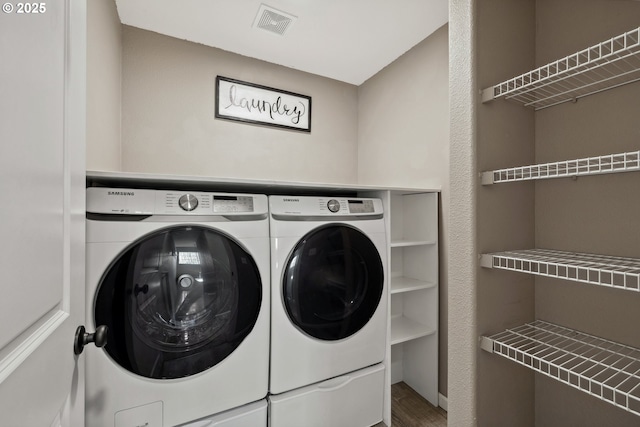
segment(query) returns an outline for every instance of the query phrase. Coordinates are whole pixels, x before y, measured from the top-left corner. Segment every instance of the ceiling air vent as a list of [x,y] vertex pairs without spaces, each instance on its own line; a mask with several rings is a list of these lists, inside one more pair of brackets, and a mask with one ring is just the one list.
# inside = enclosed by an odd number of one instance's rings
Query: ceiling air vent
[[253,27],[263,29],[283,36],[287,30],[296,18],[295,16],[286,13],[275,9],[263,4],[260,5]]

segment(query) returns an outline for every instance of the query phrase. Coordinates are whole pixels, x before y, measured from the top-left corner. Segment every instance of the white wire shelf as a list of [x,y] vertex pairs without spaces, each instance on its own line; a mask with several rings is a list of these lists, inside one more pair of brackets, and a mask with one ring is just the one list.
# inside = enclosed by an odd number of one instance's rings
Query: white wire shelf
[[495,268],[592,284],[620,289],[635,291],[640,291],[640,259],[558,251],[545,249],[532,249],[485,254],[481,255],[481,267]]
[[484,350],[495,353],[554,379],[635,414],[640,416],[640,350],[550,323],[538,320],[488,337],[482,337],[481,346]]
[[391,316],[391,345],[396,345],[404,342],[434,334],[436,330],[406,317],[401,315]]
[[486,102],[499,98],[509,99],[536,110],[545,108],[634,82],[640,80],[640,27],[610,39],[486,89],[482,93],[482,102]]
[[629,152],[554,162],[495,170],[482,173],[482,185],[488,185],[500,183],[579,176],[628,172],[640,170],[640,151]]
[[400,276],[390,277],[390,293],[393,294],[413,291],[434,288],[438,285],[436,283],[425,281]]

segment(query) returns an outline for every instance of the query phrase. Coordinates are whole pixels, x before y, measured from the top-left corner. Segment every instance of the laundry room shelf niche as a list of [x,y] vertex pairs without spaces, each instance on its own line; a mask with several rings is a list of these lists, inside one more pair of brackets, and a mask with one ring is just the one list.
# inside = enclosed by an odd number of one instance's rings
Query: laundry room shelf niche
[[640,259],[591,254],[585,254],[545,249],[532,249],[528,250],[511,251],[487,254],[481,256],[481,267],[501,269],[586,283],[632,291],[640,291]]
[[481,176],[483,185],[522,181],[571,177],[639,171],[640,167],[640,151],[628,152],[561,161],[500,169],[483,172]]
[[[519,425],[528,425],[532,419],[541,424],[584,425],[586,420],[600,425],[605,418],[612,425],[635,425],[640,414],[640,347],[633,332],[640,288],[640,255],[637,249],[637,200],[629,195],[636,176],[622,172],[640,171],[640,147],[633,131],[638,123],[633,113],[640,82],[640,30],[637,26],[637,6],[630,6],[625,16],[603,18],[603,9],[590,3],[570,11],[556,2],[503,2],[481,5],[475,15],[484,25],[475,30],[478,60],[474,67],[478,79],[485,82],[475,117],[472,150],[466,154],[474,156],[482,187],[474,187],[476,221],[468,231],[483,253],[480,257],[481,272],[477,274],[477,323],[485,325],[480,340],[480,347],[623,409],[629,413],[592,402],[580,395],[565,399],[566,388],[521,369],[491,360],[491,366],[478,363],[483,375],[476,375],[473,389],[478,403],[477,420],[492,425],[501,417]],[[512,29],[521,39],[499,38],[507,32],[490,24],[498,24],[498,7],[513,14]],[[553,179],[605,174],[619,176],[583,179],[576,186]],[[488,185],[533,180],[535,184],[496,189]],[[586,331],[628,343],[622,344],[574,330],[582,325]],[[489,269],[527,273],[536,277],[518,277]],[[595,45],[592,37],[598,33],[611,37]],[[596,286],[567,286],[562,279]],[[540,66],[539,58],[564,57]],[[505,72],[516,76],[487,87],[505,77]],[[579,42],[584,49],[568,55]],[[495,335],[506,326],[520,325]],[[523,73],[533,63],[537,68]],[[612,291],[606,288],[629,291],[633,293]],[[582,102],[580,98],[597,94]]]
[[539,110],[627,84],[640,80],[640,27],[550,63],[488,88],[482,91],[482,101],[486,102],[500,98],[512,100],[524,106]]
[[628,346],[539,320],[532,323],[513,328],[491,336],[481,337],[481,348],[486,351],[497,354],[556,380],[640,416],[640,350]]

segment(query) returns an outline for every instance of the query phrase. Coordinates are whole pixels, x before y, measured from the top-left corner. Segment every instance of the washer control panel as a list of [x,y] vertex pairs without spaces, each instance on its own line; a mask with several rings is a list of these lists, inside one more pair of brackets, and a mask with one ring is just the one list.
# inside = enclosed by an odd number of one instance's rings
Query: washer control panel
[[184,211],[189,212],[197,212],[201,214],[207,214],[252,213],[255,211],[254,206],[254,196],[201,193],[187,193],[183,194],[170,192],[165,193],[165,208],[171,210],[178,206]]
[[212,196],[205,193],[190,192],[156,191],[156,205],[154,214],[173,214],[178,215],[187,213],[196,214],[205,214],[205,212],[211,213],[212,201]]
[[114,189],[99,187],[89,187],[87,191],[87,212],[99,214],[148,215],[232,215],[266,215],[268,211],[268,200],[266,195],[201,192],[194,192],[140,189]]

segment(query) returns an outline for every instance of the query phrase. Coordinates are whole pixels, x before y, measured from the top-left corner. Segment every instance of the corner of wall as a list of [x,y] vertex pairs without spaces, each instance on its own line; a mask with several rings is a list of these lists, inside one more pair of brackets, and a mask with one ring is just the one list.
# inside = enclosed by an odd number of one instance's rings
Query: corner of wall
[[122,27],[118,15],[115,0],[103,0],[87,2],[87,150],[87,169],[93,170],[119,171],[122,167],[121,144],[121,98],[122,60]]
[[449,245],[449,263],[456,268],[449,268],[448,311],[449,324],[448,409],[448,423],[458,426],[474,426],[477,422],[477,344],[476,287],[477,253],[475,240],[476,230],[475,220],[476,214],[476,156],[475,152],[476,138],[475,109],[476,102],[475,61],[475,24],[476,0],[450,0],[449,46],[450,148],[450,222]]

